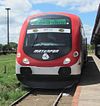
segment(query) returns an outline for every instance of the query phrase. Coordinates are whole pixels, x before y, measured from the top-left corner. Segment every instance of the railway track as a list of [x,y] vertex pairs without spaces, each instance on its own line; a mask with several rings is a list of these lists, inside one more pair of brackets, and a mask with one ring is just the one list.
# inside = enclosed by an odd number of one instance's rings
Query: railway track
[[[67,87],[62,90],[31,90],[24,95],[20,98],[11,104],[10,106],[66,106],[66,104],[68,104],[67,106],[71,106],[73,96],[75,91],[76,85],[75,86],[71,85],[72,86]],[[73,86],[72,88],[70,87]]]
[[10,106],[15,106],[19,103],[29,95],[30,95],[33,90],[30,90],[21,97],[12,103]]

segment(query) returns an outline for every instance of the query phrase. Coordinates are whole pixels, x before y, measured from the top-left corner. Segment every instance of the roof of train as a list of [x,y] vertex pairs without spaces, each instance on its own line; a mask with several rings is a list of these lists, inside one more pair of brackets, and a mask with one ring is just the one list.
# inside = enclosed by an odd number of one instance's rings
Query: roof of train
[[79,16],[77,16],[77,15],[64,12],[43,12],[45,13],[41,13],[35,14],[33,15],[28,17],[27,19],[29,19],[29,20],[36,17],[40,16],[49,15],[59,15],[68,16],[68,17],[80,20]]

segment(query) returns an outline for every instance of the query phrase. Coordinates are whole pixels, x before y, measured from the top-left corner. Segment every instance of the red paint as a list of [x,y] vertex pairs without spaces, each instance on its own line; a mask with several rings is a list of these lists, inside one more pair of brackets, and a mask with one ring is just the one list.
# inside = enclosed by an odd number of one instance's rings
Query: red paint
[[[43,13],[36,15],[31,16],[27,18],[23,25],[21,30],[20,35],[18,46],[17,53],[19,52],[21,53],[21,57],[19,58],[17,58],[17,62],[22,65],[26,66],[27,65],[22,62],[23,58],[28,58],[30,62],[29,66],[30,65],[32,66],[47,67],[60,66],[71,66],[76,63],[79,58],[80,54],[80,31],[81,22],[78,16],[70,14],[59,12],[52,12],[48,13]],[[23,50],[24,39],[25,37],[27,27],[29,20],[33,18],[39,16],[46,15],[48,14],[53,14],[62,15],[70,17],[72,25],[72,49],[69,53],[69,54],[58,59],[57,59],[50,61],[42,61],[34,59],[25,54]],[[69,64],[65,65],[63,63],[63,62],[65,59],[66,58],[70,58],[71,60],[71,62]],[[79,56],[77,58],[72,56],[74,55],[72,54],[76,51],[77,51],[79,52]]]

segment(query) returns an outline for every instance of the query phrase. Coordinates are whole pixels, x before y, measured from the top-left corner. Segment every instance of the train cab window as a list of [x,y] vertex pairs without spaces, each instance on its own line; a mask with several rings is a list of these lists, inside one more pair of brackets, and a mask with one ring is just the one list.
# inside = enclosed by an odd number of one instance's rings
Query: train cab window
[[42,58],[42,56],[45,52],[46,50],[47,52],[48,53],[50,57],[49,60],[52,60],[60,57],[65,55],[69,53],[72,47],[71,33],[64,33],[50,32],[46,32],[48,33],[42,32],[44,33],[39,33],[27,34],[25,39],[23,48],[25,53],[34,58],[42,60],[41,56]]
[[71,35],[66,33],[57,33],[51,32],[49,33],[40,33],[28,34],[26,38],[24,46],[36,46],[34,47],[39,46],[56,46],[54,47],[59,46],[65,46],[69,48],[71,48]]
[[[71,25],[71,21],[69,17],[60,15],[49,15],[45,16],[39,17],[35,19],[31,19],[28,25],[25,39],[23,49],[26,54],[36,59],[42,60],[42,57],[45,52],[50,56],[49,60],[52,60],[63,56],[69,53],[72,48],[72,40]],[[55,52],[56,50],[56,54]]]

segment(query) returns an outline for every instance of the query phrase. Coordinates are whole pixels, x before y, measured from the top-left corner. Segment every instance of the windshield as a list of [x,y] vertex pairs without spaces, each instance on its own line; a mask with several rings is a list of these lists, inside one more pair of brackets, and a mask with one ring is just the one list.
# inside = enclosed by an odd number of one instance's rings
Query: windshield
[[56,59],[63,56],[68,54],[70,51],[72,47],[72,41],[71,26],[71,22],[70,18],[65,16],[59,15],[43,15],[45,16],[40,16],[32,19],[30,20],[26,31],[26,35],[25,37],[23,49],[26,54],[31,57],[35,59],[42,60],[47,60],[47,61]]
[[38,46],[65,46],[69,48],[70,48],[71,42],[71,38],[70,34],[64,33],[32,33],[34,34],[29,34],[26,36],[25,45],[26,46],[33,46],[31,47]]

